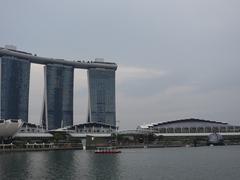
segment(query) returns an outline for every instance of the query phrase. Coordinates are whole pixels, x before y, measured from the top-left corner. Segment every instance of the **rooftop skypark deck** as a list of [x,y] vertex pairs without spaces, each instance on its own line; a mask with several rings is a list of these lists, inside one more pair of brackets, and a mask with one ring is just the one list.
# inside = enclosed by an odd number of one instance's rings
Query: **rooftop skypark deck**
[[0,57],[3,56],[12,56],[16,57],[20,59],[24,59],[30,61],[31,63],[42,64],[59,64],[63,65],[72,66],[75,68],[85,69],[96,68],[102,68],[116,70],[117,68],[117,64],[115,63],[106,62],[92,61],[75,61],[60,59],[50,58],[42,57],[30,54],[31,53],[21,52],[23,51],[12,50],[0,47]]

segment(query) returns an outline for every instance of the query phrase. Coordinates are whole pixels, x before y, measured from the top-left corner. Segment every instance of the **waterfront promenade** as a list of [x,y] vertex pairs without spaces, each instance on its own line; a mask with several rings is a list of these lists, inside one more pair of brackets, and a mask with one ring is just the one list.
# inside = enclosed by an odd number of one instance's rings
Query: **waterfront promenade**
[[0,144],[0,153],[3,152],[17,152],[34,151],[46,151],[63,150],[82,150],[83,148],[81,143],[76,143],[72,144],[68,143],[59,144],[49,143],[43,144],[45,143],[38,144],[40,143],[26,144],[24,145],[26,146],[21,146],[19,147],[11,143],[12,144]]

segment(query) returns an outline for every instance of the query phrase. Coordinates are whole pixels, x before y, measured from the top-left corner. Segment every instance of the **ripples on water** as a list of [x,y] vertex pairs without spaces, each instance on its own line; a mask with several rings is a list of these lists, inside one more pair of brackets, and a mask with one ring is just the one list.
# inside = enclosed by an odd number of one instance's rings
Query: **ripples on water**
[[149,149],[129,149],[123,150],[121,154],[96,154],[92,151],[83,151],[79,150],[71,151],[32,152],[6,153],[0,155],[0,180],[14,179],[19,180],[63,179],[69,179],[73,180],[78,179],[85,180],[110,180],[127,179],[132,180],[137,179],[158,180],[156,179],[165,180],[215,180],[213,179],[224,180],[240,179],[240,146],[224,146],[220,147],[209,147],[187,148],[171,148]]

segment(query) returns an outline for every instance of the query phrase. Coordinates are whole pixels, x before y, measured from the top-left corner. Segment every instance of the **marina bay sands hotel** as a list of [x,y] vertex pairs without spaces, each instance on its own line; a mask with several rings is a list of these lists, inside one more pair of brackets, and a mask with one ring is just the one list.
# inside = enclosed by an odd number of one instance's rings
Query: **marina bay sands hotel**
[[44,65],[44,92],[42,114],[41,120],[42,122],[42,126],[48,130],[56,129],[62,127],[73,125],[73,102],[74,68],[87,69],[89,90],[88,115],[87,122],[92,123],[101,123],[116,127],[116,116],[115,93],[115,72],[117,69],[117,64],[108,62],[98,61],[72,61],[61,59],[57,59],[41,57],[24,52],[15,50],[14,49],[0,48],[0,98],[0,119],[21,119],[25,122],[28,122],[29,87],[30,77],[30,71],[31,63],[42,64]]

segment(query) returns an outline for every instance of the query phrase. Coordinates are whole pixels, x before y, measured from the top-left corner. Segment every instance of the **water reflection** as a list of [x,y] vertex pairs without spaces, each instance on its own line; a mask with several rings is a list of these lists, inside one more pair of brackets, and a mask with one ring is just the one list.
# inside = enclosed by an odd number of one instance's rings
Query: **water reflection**
[[73,151],[60,151],[53,152],[34,152],[12,153],[0,154],[0,173],[3,179],[16,179],[20,180],[45,179],[73,179],[73,176],[75,176],[75,172],[73,155]]
[[47,154],[40,152],[32,152],[28,153],[24,153],[26,154],[25,157],[26,158],[28,163],[27,162],[27,167],[25,167],[27,170],[27,172],[24,178],[24,179],[28,180],[37,179],[44,179],[46,170],[47,170],[47,161],[48,157]]
[[95,154],[92,152],[93,153],[88,153],[89,157],[89,170],[88,175],[89,173],[89,179],[106,180],[120,179],[119,162],[119,154]]
[[45,172],[43,173],[45,174],[44,178],[47,179],[73,179],[75,173],[74,164],[74,155],[73,151],[51,151],[53,152],[48,152],[47,155],[48,158],[46,164],[47,162],[47,168]]
[[[92,151],[83,151],[79,150],[73,151],[32,152],[10,153],[4,153],[0,154],[0,180],[16,180],[39,180],[43,179],[52,180],[62,180],[60,179],[69,180],[100,180],[135,179],[167,179],[172,180],[177,179],[182,180],[191,179],[202,180],[200,179],[211,180],[213,176],[216,179],[220,180],[231,179],[239,179],[240,175],[240,155],[239,157],[240,146],[210,147],[188,148],[176,148],[146,149],[124,150],[121,154],[96,154]],[[196,176],[196,174],[201,174],[201,176]]]
[[1,179],[17,179],[22,180],[26,179],[26,177],[28,173],[29,166],[28,155],[25,153],[5,153],[0,155],[0,171]]
[[101,179],[105,180],[120,179],[119,162],[119,155],[117,154],[108,155],[104,154],[96,154],[92,151],[53,151],[51,152],[26,152],[12,153],[0,154],[0,173],[1,179],[33,180],[34,179],[40,180],[43,179],[72,179],[70,180],[78,179],[101,180]]

